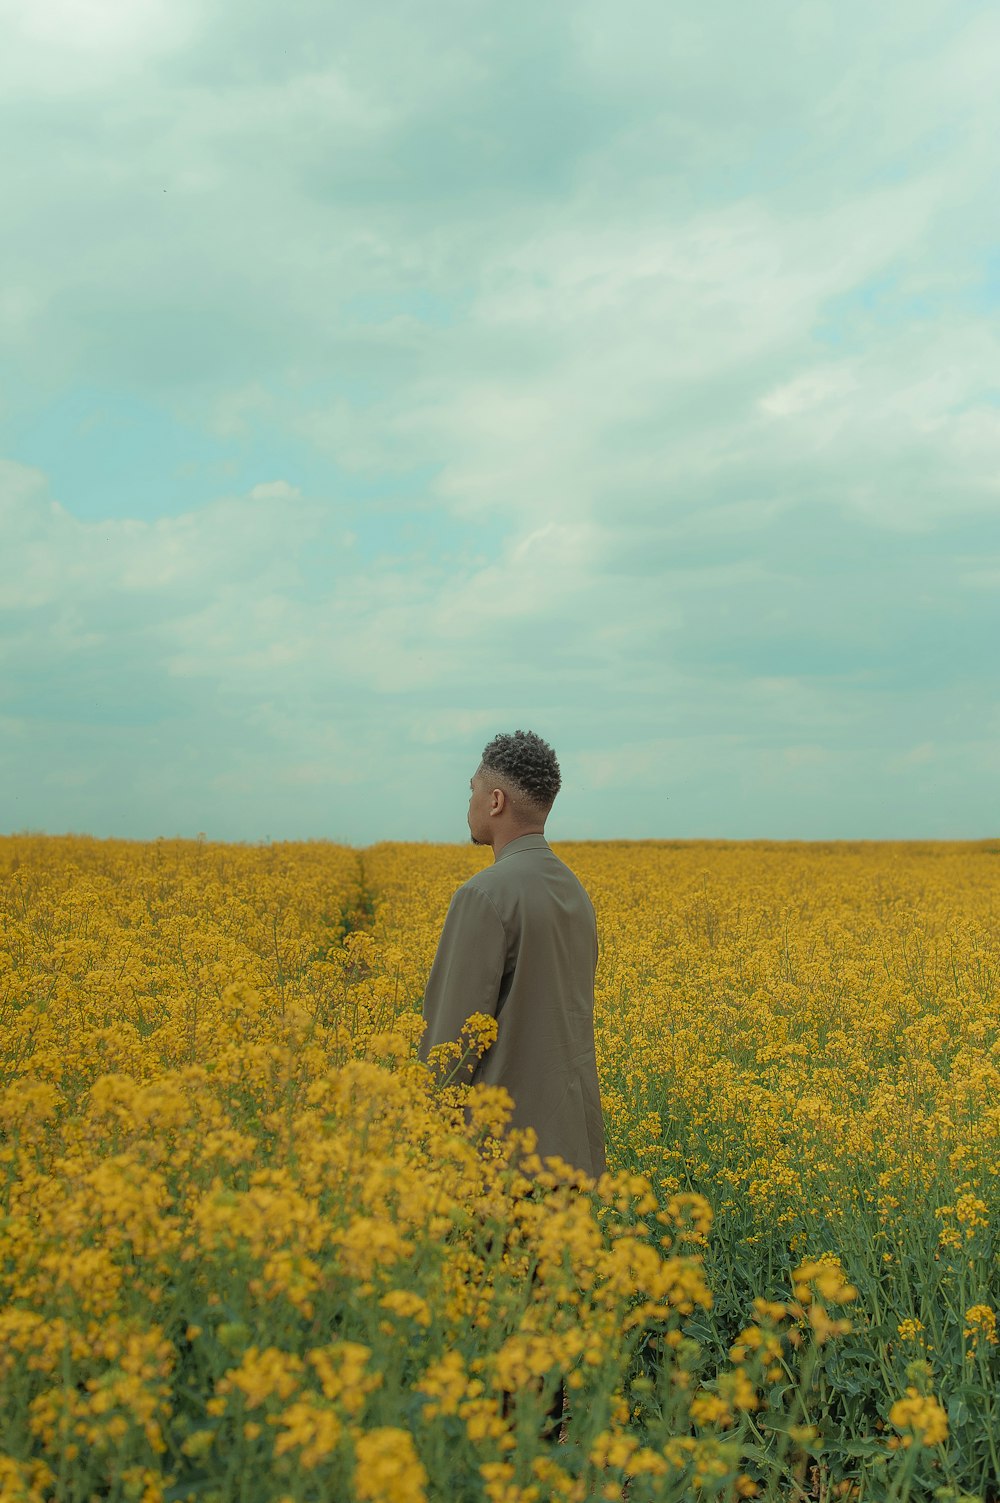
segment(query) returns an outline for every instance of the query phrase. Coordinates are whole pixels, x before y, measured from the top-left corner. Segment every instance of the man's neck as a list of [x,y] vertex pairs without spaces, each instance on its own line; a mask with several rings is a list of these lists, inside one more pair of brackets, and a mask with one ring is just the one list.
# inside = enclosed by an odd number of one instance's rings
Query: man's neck
[[544,827],[517,828],[509,833],[498,834],[492,843],[494,861],[498,858],[503,849],[514,841],[531,834],[539,834],[544,835]]

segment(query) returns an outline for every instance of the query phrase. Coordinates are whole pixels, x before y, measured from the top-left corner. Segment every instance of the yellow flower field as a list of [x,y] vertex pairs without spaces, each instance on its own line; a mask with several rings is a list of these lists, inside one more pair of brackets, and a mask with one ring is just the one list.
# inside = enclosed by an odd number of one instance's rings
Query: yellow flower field
[[[996,1499],[1000,1469],[997,1225],[1000,1208],[1000,848],[995,844],[584,843],[557,847],[593,895],[601,934],[596,1023],[611,1172],[594,1186],[555,1163],[533,1181],[519,1170],[533,1143],[505,1132],[502,1092],[435,1088],[415,1056],[422,989],[452,890],[490,857],[474,847],[382,844],[360,852],[319,842],[251,847],[169,840],[145,844],[19,835],[0,841],[0,1498],[14,1500],[368,1500],[373,1503],[487,1499],[489,1503],[754,1497]],[[564,1380],[568,1402],[561,1428],[550,1412]],[[487,1022],[469,1032],[488,1047]]]

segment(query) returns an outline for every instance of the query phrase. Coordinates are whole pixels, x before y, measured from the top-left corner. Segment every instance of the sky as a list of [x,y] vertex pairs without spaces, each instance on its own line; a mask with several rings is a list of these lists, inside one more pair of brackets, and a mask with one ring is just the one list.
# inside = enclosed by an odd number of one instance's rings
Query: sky
[[1000,833],[1000,89],[1000,9],[961,0],[663,6],[660,0],[486,3],[482,0],[286,0],[0,0],[0,192],[0,828],[140,838],[465,840],[468,778],[497,731],[533,728],[558,752],[564,783],[547,825],[550,838],[979,839]]

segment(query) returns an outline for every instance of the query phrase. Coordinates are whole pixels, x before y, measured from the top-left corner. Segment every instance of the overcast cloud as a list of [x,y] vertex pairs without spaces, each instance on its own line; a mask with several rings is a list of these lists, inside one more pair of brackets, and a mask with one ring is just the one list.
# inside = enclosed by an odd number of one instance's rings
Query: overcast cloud
[[0,0],[4,228],[0,251],[0,827],[126,835],[464,839],[466,779],[495,730],[531,725],[554,743],[565,774],[549,833],[571,836],[980,837],[999,833],[1000,383],[999,12],[981,4],[725,4],[683,14],[653,3],[538,5],[249,3],[208,6],[203,0]]

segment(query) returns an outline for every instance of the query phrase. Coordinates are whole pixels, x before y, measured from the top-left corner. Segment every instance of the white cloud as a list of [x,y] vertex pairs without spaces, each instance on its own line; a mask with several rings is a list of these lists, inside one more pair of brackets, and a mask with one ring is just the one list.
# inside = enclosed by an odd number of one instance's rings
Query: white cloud
[[826,748],[818,745],[805,745],[787,746],[782,753],[783,761],[792,768],[819,766],[829,761],[832,753]]
[[[984,281],[1000,224],[993,185],[999,109],[991,70],[1000,20],[952,0],[914,9],[736,7],[673,16],[646,0],[508,16],[449,0],[431,12],[188,3],[45,0],[7,9],[14,41],[0,65],[5,133],[23,144],[5,165],[0,329],[13,375],[2,393],[9,452],[38,462],[0,466],[4,693],[12,734],[5,738],[8,787],[33,783],[25,744],[67,795],[66,818],[102,818],[118,793],[207,826],[215,806],[237,827],[242,800],[306,822],[312,798],[350,786],[362,828],[402,746],[428,787],[424,833],[433,830],[436,765],[512,717],[549,719],[620,822],[641,828],[629,785],[655,792],[664,759],[685,789],[668,814],[705,823],[699,776],[726,788],[736,820],[756,779],[778,809],[784,781],[821,807],[824,788],[847,809],[867,774],[886,799],[918,773],[948,793],[949,765],[987,766],[975,718],[991,680],[1000,430],[995,394],[1000,339]],[[156,516],[136,468],[108,520],[85,520],[72,475],[50,487],[44,458],[73,441],[36,421],[76,385],[142,397],[201,441],[211,457],[177,468],[175,515]],[[242,476],[204,505],[207,465]],[[70,801],[74,762],[109,770]],[[938,756],[907,762],[933,725]],[[144,456],[150,475],[168,468],[167,445]],[[416,820],[393,790],[384,818]]]
[[827,366],[801,374],[791,381],[775,388],[760,400],[760,408],[767,415],[778,418],[785,418],[819,407],[828,408],[835,403],[839,408],[844,405],[842,399],[849,396],[857,383],[850,371]]
[[24,100],[36,111],[40,98],[55,102],[84,99],[98,100],[106,89],[132,85],[132,79],[148,65],[171,55],[193,40],[197,27],[195,10],[188,0],[33,0],[30,5],[17,0],[0,0],[0,28],[5,40],[0,59],[0,85],[8,102]]
[[247,497],[220,500],[196,512],[147,521],[131,518],[83,522],[48,496],[46,479],[39,471],[8,461],[0,463],[0,516],[3,520],[7,570],[1,594],[7,609],[31,609],[74,599],[84,602],[100,599],[107,591],[144,596],[172,593],[175,598],[197,600],[224,592],[228,581],[253,576],[257,582],[292,582],[296,576],[288,555],[318,530],[320,511],[304,502],[285,484],[255,486]]
[[286,500],[290,501],[299,499],[301,495],[301,489],[282,480],[260,483],[251,488],[249,495],[252,501]]
[[[207,829],[219,834],[462,835],[449,821],[470,756],[503,725],[533,725],[552,738],[568,772],[560,833],[721,833],[720,816],[738,833],[767,833],[757,803],[736,815],[734,799],[753,787],[823,834],[824,789],[905,776],[917,767],[948,783],[947,758],[924,759],[920,728],[931,713],[952,750],[966,720],[960,689],[886,686],[861,652],[832,678],[812,671],[762,672],[760,664],[790,649],[767,646],[770,631],[789,644],[800,627],[793,611],[783,626],[780,567],[766,558],[693,567],[671,552],[699,544],[697,531],[666,528],[637,539],[638,561],[623,562],[615,530],[553,520],[509,534],[496,558],[476,563],[461,554],[391,562],[343,552],[319,588],[306,575],[311,550],[339,531],[340,519],[266,481],[257,497],[233,498],[176,519],[83,523],[48,501],[43,478],[14,466],[1,493],[11,575],[19,584],[5,640],[2,824],[156,831]],[[969,779],[985,776],[986,753],[968,742]],[[765,535],[751,526],[740,534],[751,549]],[[425,789],[416,807],[405,794],[417,784]]]
[[890,772],[901,772],[913,767],[921,767],[933,762],[938,757],[938,749],[934,742],[923,742],[910,748],[898,756],[888,759],[886,766]]
[[833,304],[879,276],[901,278],[929,227],[950,209],[946,176],[935,169],[907,183],[864,193],[823,212],[776,215],[757,203],[707,212],[674,226],[639,208],[626,230],[594,223],[600,209],[586,198],[564,207],[556,226],[485,257],[479,291],[454,329],[424,331],[421,349],[409,329],[396,345],[415,372],[389,399],[354,404],[342,397],[297,419],[299,430],[352,470],[437,466],[435,493],[460,516],[607,520],[665,508],[682,516],[710,485],[715,502],[737,498],[742,487],[784,483],[789,466],[808,466],[811,484],[893,522],[944,515],[956,504],[992,504],[1000,428],[989,390],[999,353],[996,332],[968,313],[915,330],[903,319],[817,363],[815,334]]

